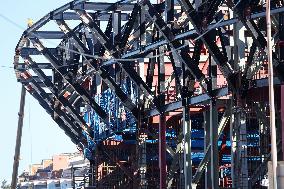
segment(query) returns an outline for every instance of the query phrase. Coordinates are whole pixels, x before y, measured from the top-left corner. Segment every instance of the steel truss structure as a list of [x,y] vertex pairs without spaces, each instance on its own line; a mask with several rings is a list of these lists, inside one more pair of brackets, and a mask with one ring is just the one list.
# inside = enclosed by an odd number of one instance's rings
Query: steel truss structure
[[[262,0],[167,0],[155,3],[148,0],[107,3],[79,0],[75,0],[51,12],[29,27],[23,34],[16,48],[14,66],[17,79],[51,116],[58,125],[84,153],[91,163],[87,185],[91,188],[220,188],[260,188],[267,171],[267,162],[270,158],[268,107],[266,46],[265,5]],[[274,43],[273,62],[275,69],[275,96],[277,100],[279,157],[282,158],[282,145],[283,106],[282,99],[284,89],[281,85],[284,77],[284,2],[280,0],[272,0],[273,28]]]

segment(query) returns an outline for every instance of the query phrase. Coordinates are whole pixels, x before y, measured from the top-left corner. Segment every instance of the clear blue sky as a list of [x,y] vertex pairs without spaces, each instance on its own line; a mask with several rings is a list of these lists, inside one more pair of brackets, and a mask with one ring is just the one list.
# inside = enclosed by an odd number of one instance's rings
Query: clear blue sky
[[[21,87],[16,81],[13,69],[9,68],[4,68],[1,66],[12,66],[15,47],[23,31],[0,17],[0,92],[0,129],[0,181],[4,179],[11,181],[13,157],[15,144],[19,104],[20,91]],[[32,97],[28,93],[26,101],[26,107],[23,132],[20,167],[18,172],[22,172],[30,163],[40,163],[41,159],[48,158],[53,154],[64,152],[72,152],[76,150],[76,147],[64,133]],[[36,21],[52,10],[70,1],[68,0],[42,0],[38,1],[34,0],[9,0],[7,1],[3,1],[0,7],[0,14],[4,15],[23,27],[26,27],[27,18],[31,18]]]

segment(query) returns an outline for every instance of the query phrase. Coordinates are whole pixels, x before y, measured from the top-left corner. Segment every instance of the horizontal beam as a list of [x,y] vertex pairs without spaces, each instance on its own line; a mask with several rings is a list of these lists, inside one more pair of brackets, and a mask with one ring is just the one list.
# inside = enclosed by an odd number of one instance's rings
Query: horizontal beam
[[[73,10],[82,10],[103,11],[129,11],[133,10],[135,4],[133,3],[113,3],[95,2],[86,2],[84,3],[79,3],[75,6],[74,6]],[[154,4],[155,8],[159,11],[160,11],[164,10],[165,4],[163,3],[159,4]]]
[[[37,76],[32,76],[32,79],[36,81],[37,83],[41,83],[43,81]],[[18,81],[21,82],[29,82],[29,78],[28,80],[26,80],[22,78]],[[48,79],[51,80],[52,80],[52,77],[51,76],[47,76]]]
[[80,3],[73,7],[75,8],[72,9],[77,10],[84,10],[101,11],[105,11],[107,10],[112,11],[116,10],[117,11],[128,11],[133,9],[134,5],[133,3],[124,3],[116,4],[116,6],[114,6],[115,3],[96,2],[83,2],[85,3]]
[[[51,20],[80,20],[80,17],[74,12],[66,12],[53,16]],[[111,14],[112,13],[100,13],[96,18],[97,20],[102,21],[108,21]],[[127,13],[121,13],[121,20],[123,21],[127,21],[129,16],[128,15]],[[93,15],[94,15],[96,14],[90,13],[88,14]]]
[[[206,94],[202,94],[197,96],[191,97],[188,101],[188,105],[193,105],[202,103],[207,101],[211,99],[211,97]],[[165,113],[168,112],[169,112],[182,108],[182,101],[178,101],[176,102],[171,103],[164,105],[166,106],[161,107],[161,111]],[[266,78],[262,78],[264,79],[253,80],[252,83],[251,88],[255,88],[266,87],[268,86],[268,79]],[[227,87],[223,87],[225,88],[221,88],[213,90],[212,95],[213,96],[216,98],[220,98],[220,97],[229,95],[229,92]],[[155,116],[159,115],[159,111],[155,108],[145,112],[145,116],[148,117]],[[281,83],[279,79],[275,77],[274,80],[274,84],[276,85],[280,85]]]
[[[52,69],[53,68],[51,64],[49,63],[37,63],[38,68],[43,69]],[[29,69],[27,65],[24,63],[19,63],[16,68],[16,70],[20,71]]]
[[[197,96],[191,97],[188,101],[188,105],[192,105],[202,103],[211,99],[211,97],[207,94],[202,94]],[[183,107],[182,102],[183,101],[177,101],[166,105],[160,108],[160,110],[164,113],[173,111],[179,109]],[[213,91],[215,98],[217,98],[228,95],[229,93],[228,88],[226,87],[222,88],[220,88]],[[158,110],[155,108],[145,112],[145,116],[147,117],[156,116],[160,114]]]
[[[257,88],[266,87],[268,86],[268,79],[266,78],[261,79],[253,80],[252,83],[251,87],[253,88]],[[274,85],[280,85],[281,83],[281,82],[278,77],[274,77]]]
[[[42,53],[35,48],[32,48],[24,47],[20,50],[22,51],[20,52],[22,57],[26,57],[32,55],[41,55]],[[53,54],[57,54],[57,49],[55,48],[46,48]]]

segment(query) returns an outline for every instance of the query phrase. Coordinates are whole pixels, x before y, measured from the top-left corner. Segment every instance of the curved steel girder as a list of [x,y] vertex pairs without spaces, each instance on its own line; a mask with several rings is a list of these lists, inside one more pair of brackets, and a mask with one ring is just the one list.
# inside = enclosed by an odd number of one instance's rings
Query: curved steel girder
[[[86,10],[91,9],[95,11],[104,11],[111,12],[115,10],[118,11],[129,11],[134,8],[135,4],[121,4],[95,3],[80,1],[74,1],[50,13],[32,26],[32,27],[25,31],[16,48],[15,67],[16,75],[27,67],[19,69],[19,60],[16,59],[21,55],[24,58],[30,55],[38,55],[42,53],[36,49],[28,48],[30,47],[24,48],[27,38],[32,38],[36,35],[42,36],[44,35],[48,38],[62,38],[60,37],[74,38],[77,43],[80,43],[78,39],[76,40],[77,33],[69,35],[64,35],[61,33],[45,33],[36,31],[52,19],[59,20],[64,19],[67,10],[75,11],[84,13]],[[111,54],[115,54],[114,59],[121,59],[120,63],[123,65],[123,59],[134,58],[145,58],[152,51],[170,42],[187,39],[200,32],[194,28],[194,30],[185,31],[175,35],[171,35],[170,40],[161,38],[144,46],[137,46],[135,50],[130,49],[123,51],[123,54],[118,53],[118,50],[113,47],[110,39],[104,37],[104,33],[98,30],[95,32],[101,40],[101,42]],[[98,68],[97,62],[93,61],[94,57],[87,61],[88,66],[95,70],[89,74],[92,75],[97,71],[102,77],[111,87],[121,99],[126,107],[128,107],[135,115],[136,109],[134,109],[136,105],[127,96],[116,83],[114,79],[108,74],[107,66],[118,63],[118,61],[112,59],[107,61],[102,62],[101,67]],[[145,113],[147,117],[158,115],[162,112],[169,112],[180,108],[183,106],[182,101],[177,101],[158,108],[157,107],[146,112]],[[239,21],[241,19],[234,18],[234,19],[226,20],[216,24],[207,25],[208,30],[214,29],[233,24]],[[69,125],[72,123],[66,124],[71,121],[70,112],[74,114],[75,110],[69,109],[69,112],[57,112],[57,114],[62,113],[63,118],[60,118],[61,121],[57,121],[58,124],[63,125]],[[187,103],[191,104],[201,103],[211,99],[212,97],[206,94],[192,97]],[[215,98],[228,95],[230,91],[227,87],[223,88],[217,89],[210,94]],[[53,56],[52,61],[57,58],[57,47],[49,49],[44,48],[46,53]],[[216,47],[213,42],[209,40],[210,44],[206,45],[211,50],[211,54],[220,55]],[[254,19],[265,16],[265,12],[251,14],[249,18]],[[49,112],[56,111],[46,102],[41,102],[41,105],[46,108]],[[40,96],[44,93],[39,90],[33,93],[36,99],[46,99]],[[227,62],[226,58],[222,57],[217,59],[221,67]],[[284,8],[280,7],[271,11],[272,14],[284,12]],[[255,80],[257,88],[263,86],[265,82]],[[223,75],[232,75],[233,71],[229,68],[225,68],[228,72]],[[38,89],[42,87],[35,80],[33,86]],[[194,11],[196,10],[190,9],[189,13],[194,13],[193,18],[199,15]],[[79,141],[79,134],[74,136],[69,135]],[[136,83],[140,88],[144,87],[139,84],[139,77]],[[82,45],[78,45],[82,47],[81,52],[87,52]],[[29,68],[35,70],[43,68],[37,67],[31,67]],[[207,35],[203,35],[203,41],[205,37],[205,42],[209,42],[206,39]],[[134,78],[131,72],[135,70],[131,70],[127,73]],[[157,13],[151,15],[158,16],[160,12],[158,9]],[[161,30],[165,29],[168,23],[164,23],[165,28],[160,28]],[[22,82],[25,86],[30,82]],[[78,123],[76,126],[71,126],[71,128],[78,127]],[[159,6],[158,5],[154,5],[154,9]],[[192,19],[193,24],[196,20]],[[69,121],[64,116],[69,118]],[[153,19],[155,23],[156,18]],[[97,26],[96,29],[100,29]],[[78,116],[74,115],[79,119]],[[186,2],[186,0],[181,1]]]

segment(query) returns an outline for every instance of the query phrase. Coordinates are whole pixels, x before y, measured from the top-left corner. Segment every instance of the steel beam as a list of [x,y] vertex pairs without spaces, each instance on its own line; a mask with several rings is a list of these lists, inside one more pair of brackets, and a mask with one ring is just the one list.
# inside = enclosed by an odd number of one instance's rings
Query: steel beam
[[[166,127],[167,129],[166,122],[166,116],[162,111],[160,115],[159,134],[159,155],[160,175],[160,189],[166,189],[166,184],[167,172],[166,167],[167,169],[166,150]],[[160,102],[158,106],[159,107],[164,105],[165,103],[165,69],[164,56],[160,56],[158,60],[158,94],[159,94],[158,98]],[[159,53],[163,53],[165,48],[161,47],[160,47],[158,51]]]
[[207,27],[200,24],[205,20],[201,20],[201,16],[198,14],[189,1],[190,0],[179,0],[180,4],[184,7],[185,11],[196,31],[198,35],[200,35],[201,36],[197,38],[200,38],[206,46],[211,54],[222,73],[227,80],[229,84],[231,84],[233,89],[235,89],[235,80],[234,71],[231,66],[228,62],[228,58],[224,56],[219,49],[215,41],[216,40],[211,37],[215,35],[211,33],[215,30],[209,30],[209,28],[206,30],[202,28]]
[[[172,50],[173,55],[178,58],[179,61],[187,67],[189,71],[193,77],[199,81],[201,86],[203,86],[204,81],[205,83],[209,82],[207,80],[197,65],[192,64],[192,61],[190,56],[186,53],[185,52],[180,54],[176,50],[182,46],[182,44],[174,39],[175,37],[171,31],[171,30],[164,21],[163,19],[155,9],[154,7],[149,0],[146,0],[142,3],[139,5],[143,6],[148,9],[147,13],[159,30],[160,31],[162,35],[168,43]],[[205,89],[205,87],[202,88]]]
[[[152,43],[143,47],[143,51],[139,50],[135,50],[128,52],[127,52],[121,56],[122,59],[131,58],[143,55],[150,51],[157,48],[162,45],[168,44],[168,41],[164,39],[157,41],[154,43]],[[207,30],[212,30],[217,28],[226,26],[231,25],[235,23],[239,22],[239,18],[234,18],[232,19],[226,20],[221,22],[217,25],[213,23],[213,24],[208,25]],[[196,35],[196,31],[195,29],[191,29],[193,30],[186,31],[176,35],[173,40],[180,40],[185,38],[189,38],[191,36]],[[251,19],[255,19],[265,17],[265,12],[259,12],[257,13],[252,13],[250,16]],[[279,13],[284,12],[284,7],[280,7],[282,8],[276,8],[271,10],[271,14],[275,14]],[[113,60],[109,60],[102,63],[102,66],[105,66],[117,63],[117,62]]]
[[211,149],[210,153],[211,167],[211,188],[214,189],[218,189],[219,187],[219,168],[218,170],[219,165],[219,161],[218,156],[219,152],[218,151],[218,124],[217,126],[218,120],[218,113],[217,108],[215,103],[217,103],[211,100],[210,103],[210,137]]
[[[207,94],[201,94],[201,95],[190,97],[187,102],[189,106],[190,105],[199,104],[207,101],[211,99],[211,97]],[[169,112],[183,108],[182,101],[178,101],[176,102],[170,103],[163,106],[159,109],[163,112]],[[213,89],[212,95],[213,93],[215,98],[219,98],[223,96],[226,96],[230,94],[227,87],[223,87],[225,88],[221,88],[214,90]],[[145,112],[145,116],[148,117],[155,116],[160,114],[158,110],[155,108],[152,109]]]
[[90,135],[91,139],[92,137],[90,134],[90,129],[89,127],[83,119],[74,108],[68,101],[68,100],[58,94],[58,90],[51,81],[50,81],[42,70],[38,69],[35,68],[36,63],[29,57],[26,57],[26,60],[29,65],[34,65],[33,68],[31,68],[39,77],[46,86],[52,93],[56,98],[69,112],[79,125],[84,129],[86,133]]
[[[238,10],[236,11],[235,11],[238,16],[240,20],[246,28],[248,32],[252,35],[254,41],[263,52],[266,52],[267,42],[264,36],[259,29],[252,18],[248,19],[245,18],[243,14],[241,14],[243,7],[240,5],[238,5],[236,9]],[[278,75],[282,81],[284,78],[284,65],[283,63],[279,61],[275,52],[272,52],[273,65],[275,68],[275,69],[279,75]],[[230,8],[232,8],[231,3],[227,3]],[[271,12],[272,14],[272,11]]]
[[[33,77],[30,77],[27,82],[27,84],[23,84],[26,86],[31,85],[32,89],[27,91],[38,100],[40,105],[51,115],[54,120],[59,126],[61,128],[62,128],[71,139],[71,140],[77,144],[78,144],[80,139],[81,139],[81,131],[77,125],[73,123],[70,119],[63,111],[58,108],[54,108],[54,106],[52,102],[52,98],[40,87],[34,79]],[[55,113],[59,116],[56,117],[52,116],[53,113]]]
[[[113,78],[111,77],[106,69],[107,68],[98,68],[96,64],[92,59],[88,60],[88,64],[92,69],[96,70],[96,72],[108,86],[108,87],[114,91],[117,96],[121,101],[124,106],[133,114],[136,119],[138,118],[138,110],[136,106],[132,101],[128,95],[123,92],[121,88],[117,85]],[[80,51],[84,53],[88,53],[88,52],[82,42],[71,32],[70,35],[74,38],[79,50]],[[105,48],[107,49],[109,48],[106,47],[110,45],[105,46],[106,43],[109,43],[109,41],[103,32],[96,25],[95,29],[96,28],[95,30],[99,32],[101,36],[103,36],[104,40],[102,42],[102,38],[100,41]]]
[[191,129],[190,110],[185,100],[184,105],[185,103],[185,105],[183,109],[183,154],[184,158],[183,162],[184,166],[183,165],[184,181],[184,188],[187,189],[191,189],[192,187],[192,169],[191,150]]
[[[100,42],[109,53],[115,58],[119,58],[118,55],[118,49],[117,49],[111,45],[110,39],[105,35],[91,18],[84,12],[77,12],[81,17],[85,17],[90,20],[89,21],[88,23],[85,23],[95,34],[99,36],[98,39]],[[159,109],[159,105],[156,103],[157,101],[155,96],[153,95],[151,90],[138,74],[136,72],[127,62],[119,61],[118,61],[123,69],[135,84],[141,88],[147,95],[148,98],[153,99],[153,102],[158,109]],[[124,35],[123,37],[128,35],[128,33],[124,33]],[[130,22],[129,26],[130,28],[132,24]],[[137,8],[138,10],[138,7],[134,7]],[[135,16],[135,13],[134,15],[131,16]],[[126,32],[128,31],[127,29]]]
[[[201,177],[203,172],[208,164],[208,163],[210,160],[211,144],[209,140],[210,136],[210,129],[208,128],[212,128],[210,126],[210,113],[208,110],[206,117],[206,124],[205,124],[207,128],[206,128],[208,140],[208,145],[207,145],[205,150],[204,157],[199,164],[199,165],[193,178],[193,183],[198,183]],[[228,106],[221,119],[218,125],[218,139],[219,139],[225,127],[228,123],[231,117],[231,109],[229,105],[226,106]]]
[[[210,188],[212,184],[211,183],[211,172],[210,154],[211,150],[210,137],[210,110],[208,110],[203,113],[204,115],[204,157],[201,161],[197,169],[196,173],[193,178],[194,182],[197,183],[199,182],[200,178],[202,175],[202,170],[204,170],[204,174],[205,178],[204,180],[205,184],[205,188]],[[219,126],[218,127],[219,129]]]
[[[99,115],[106,124],[108,124],[109,120],[109,118],[107,114],[91,97],[88,92],[86,92],[84,88],[80,85],[83,83],[74,83],[72,82],[72,78],[70,78],[70,76],[65,75],[64,71],[63,71],[61,66],[59,63],[58,59],[40,43],[41,42],[37,39],[38,40],[33,41],[34,45],[39,45],[41,46],[43,55],[50,61],[52,65],[57,71],[61,76],[62,78],[66,80],[69,85],[77,92],[86,103],[92,107],[95,112]],[[82,118],[80,122],[84,123]],[[33,65],[37,66],[34,64],[33,64]]]

